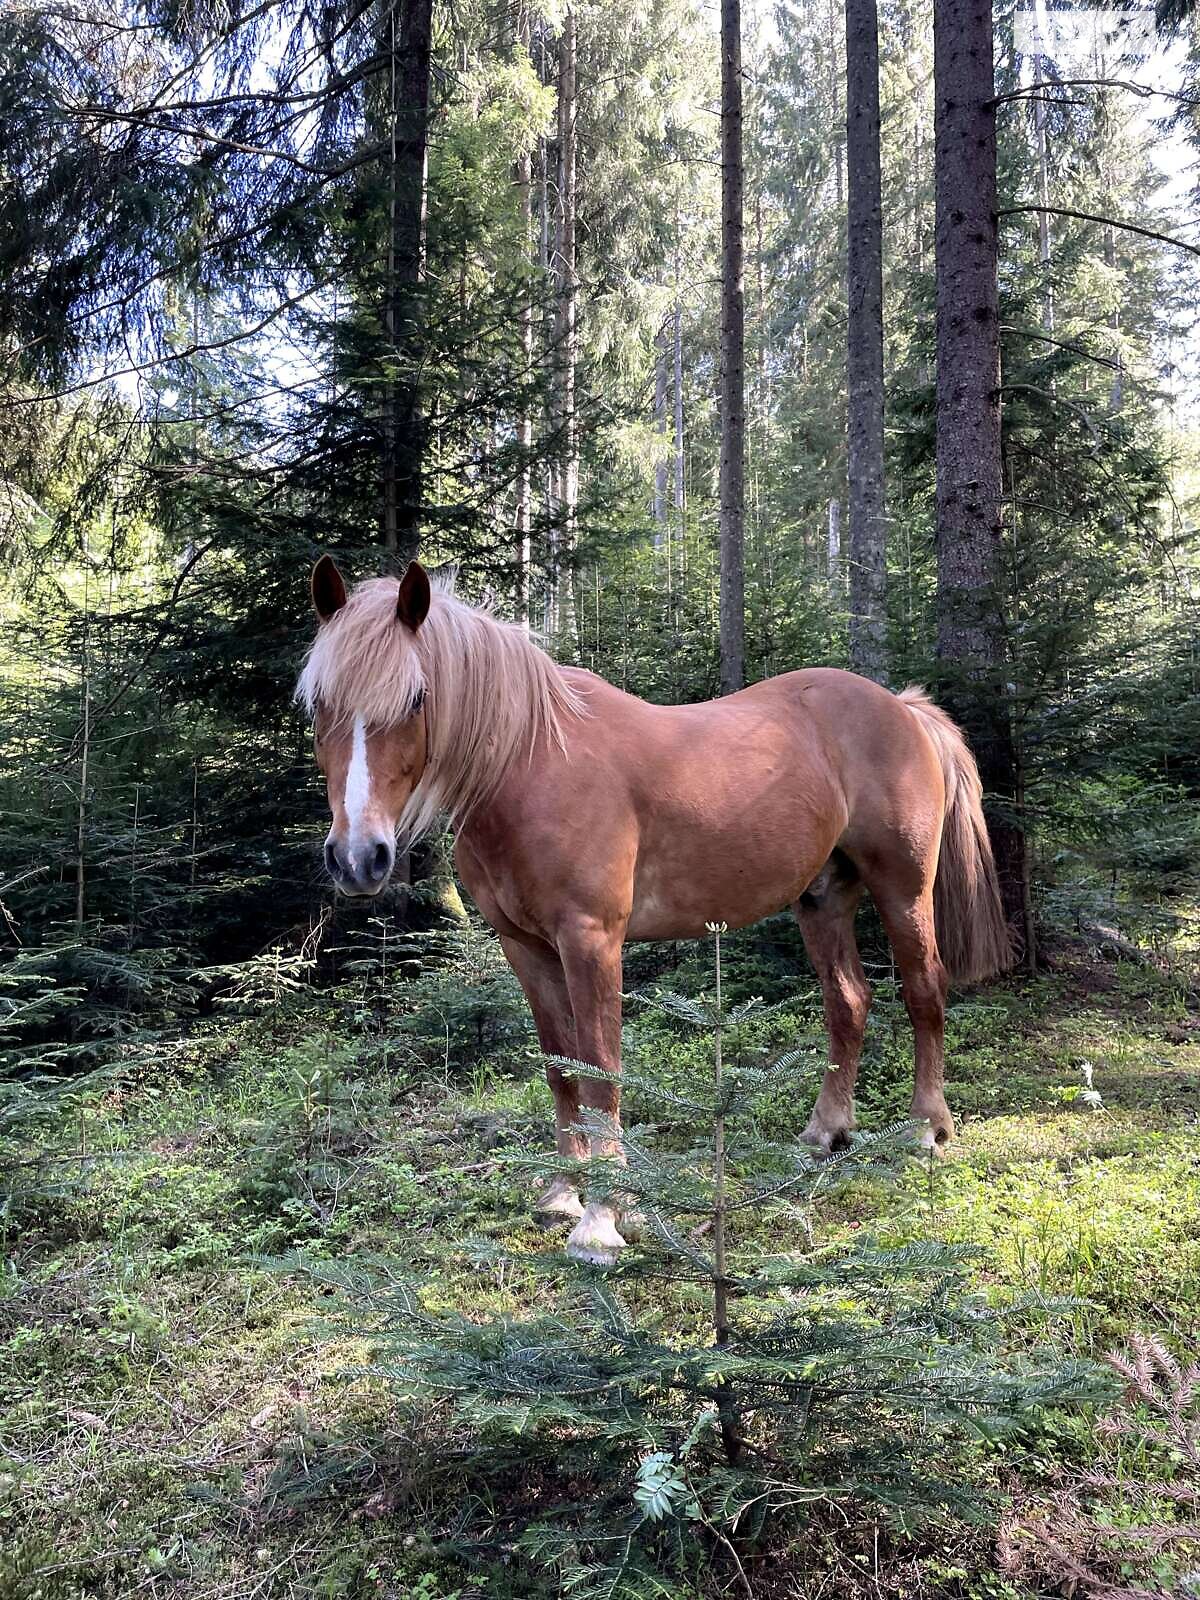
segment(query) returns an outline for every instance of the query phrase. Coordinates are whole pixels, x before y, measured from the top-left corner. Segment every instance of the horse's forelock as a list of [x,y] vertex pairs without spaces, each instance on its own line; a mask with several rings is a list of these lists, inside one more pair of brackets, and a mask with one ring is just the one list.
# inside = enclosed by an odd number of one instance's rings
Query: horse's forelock
[[563,746],[562,717],[583,714],[583,704],[556,664],[519,629],[465,603],[454,595],[449,581],[435,582],[429,614],[415,635],[396,619],[397,580],[382,578],[365,581],[352,591],[347,602],[318,632],[297,685],[297,697],[312,714],[318,705],[338,720],[360,716],[371,726],[385,728],[404,720],[424,696],[429,740],[429,762],[400,819],[400,830],[413,839],[425,832],[442,811],[460,820],[495,790],[510,765],[542,735]]

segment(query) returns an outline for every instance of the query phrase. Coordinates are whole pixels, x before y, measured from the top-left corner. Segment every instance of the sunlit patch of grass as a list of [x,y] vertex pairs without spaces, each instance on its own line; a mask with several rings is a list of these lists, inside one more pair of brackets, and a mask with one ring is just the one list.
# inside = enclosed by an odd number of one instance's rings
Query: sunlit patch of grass
[[[897,1237],[926,1236],[978,1244],[986,1250],[986,1279],[997,1286],[1077,1297],[1082,1303],[1074,1319],[1076,1337],[1097,1350],[1132,1327],[1158,1328],[1177,1335],[1200,1325],[1200,1148],[1190,1134],[1105,1128],[1102,1119],[1062,1117],[1032,1129],[1014,1118],[998,1119],[977,1142],[969,1132],[956,1156],[910,1172],[904,1185],[909,1209],[895,1205],[883,1231]],[[1063,1138],[1062,1129],[1094,1132],[1092,1139]],[[1028,1139],[1021,1159],[1014,1158],[1013,1140]],[[989,1156],[998,1145],[1004,1153],[999,1163]]]

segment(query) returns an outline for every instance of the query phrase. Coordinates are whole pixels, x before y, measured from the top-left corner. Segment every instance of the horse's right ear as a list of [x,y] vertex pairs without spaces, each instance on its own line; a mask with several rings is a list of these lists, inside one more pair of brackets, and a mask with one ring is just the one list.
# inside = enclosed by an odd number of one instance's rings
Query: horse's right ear
[[431,587],[428,574],[418,561],[413,560],[409,564],[400,582],[397,599],[396,618],[415,633],[427,617],[431,602]]
[[312,572],[311,585],[312,601],[319,620],[324,624],[347,603],[347,593],[345,583],[339,570],[330,556],[324,554],[316,564]]

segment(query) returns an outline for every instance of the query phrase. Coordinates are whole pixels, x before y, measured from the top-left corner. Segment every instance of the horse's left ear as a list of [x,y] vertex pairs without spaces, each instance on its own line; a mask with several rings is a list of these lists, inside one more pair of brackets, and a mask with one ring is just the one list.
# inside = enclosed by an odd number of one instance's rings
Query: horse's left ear
[[411,631],[416,632],[424,621],[429,611],[431,600],[431,589],[428,574],[416,560],[410,562],[400,582],[396,610],[397,619],[408,627]]

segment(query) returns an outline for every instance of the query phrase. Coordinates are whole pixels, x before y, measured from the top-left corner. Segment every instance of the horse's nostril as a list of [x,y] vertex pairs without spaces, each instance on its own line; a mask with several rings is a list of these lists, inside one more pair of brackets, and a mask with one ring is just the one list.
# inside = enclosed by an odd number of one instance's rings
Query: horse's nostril
[[341,876],[341,867],[337,857],[335,848],[332,842],[327,841],[324,848],[324,860],[327,872],[333,879],[338,880]]
[[392,863],[392,852],[386,843],[381,842],[376,845],[371,862],[371,877],[377,881],[383,878],[390,871]]

